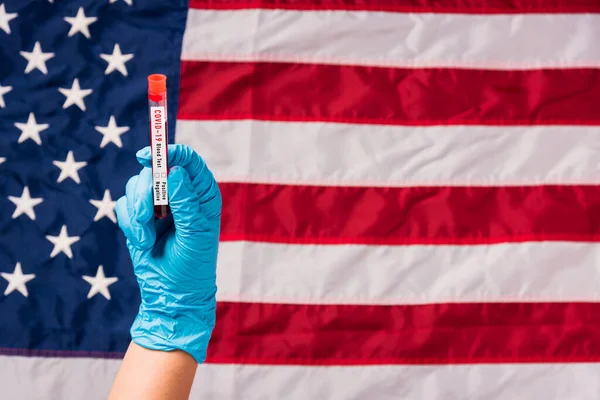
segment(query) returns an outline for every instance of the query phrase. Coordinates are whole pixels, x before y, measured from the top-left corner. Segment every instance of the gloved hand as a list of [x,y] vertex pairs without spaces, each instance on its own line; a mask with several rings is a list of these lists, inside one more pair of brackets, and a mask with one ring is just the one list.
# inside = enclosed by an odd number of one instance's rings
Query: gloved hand
[[150,148],[146,147],[137,153],[138,160],[144,167],[140,174],[132,177],[126,185],[126,195],[117,200],[116,211],[119,225],[124,232],[141,293],[141,305],[131,329],[132,340],[138,345],[151,349],[167,351],[179,349],[189,353],[201,364],[205,359],[207,346],[215,324],[216,300],[216,266],[220,228],[221,204],[221,195],[213,175],[199,155],[190,148],[183,145],[168,145],[168,161],[170,169],[168,180],[169,201],[172,218],[156,220],[153,211],[151,155]]

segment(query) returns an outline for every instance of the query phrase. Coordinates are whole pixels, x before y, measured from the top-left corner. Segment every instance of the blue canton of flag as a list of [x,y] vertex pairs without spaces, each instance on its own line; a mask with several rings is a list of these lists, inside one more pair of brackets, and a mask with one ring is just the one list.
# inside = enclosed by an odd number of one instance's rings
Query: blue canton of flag
[[123,236],[117,224],[113,208],[117,199],[124,194],[127,179],[141,169],[134,152],[149,144],[149,123],[147,99],[147,75],[160,72],[168,77],[170,143],[175,132],[181,45],[186,22],[187,2],[163,0],[33,1],[0,1],[0,184],[0,346],[3,354],[103,354],[120,357],[129,343],[129,329],[139,305],[139,292]]

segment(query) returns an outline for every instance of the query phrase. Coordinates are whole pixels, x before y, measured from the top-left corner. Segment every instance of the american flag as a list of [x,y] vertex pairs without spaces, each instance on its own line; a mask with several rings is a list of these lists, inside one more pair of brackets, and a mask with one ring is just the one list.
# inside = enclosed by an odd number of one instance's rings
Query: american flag
[[115,222],[114,201],[124,194],[125,182],[141,169],[133,154],[149,143],[146,77],[153,72],[168,75],[170,141],[190,145],[203,156],[219,181],[223,197],[222,238],[219,257],[217,325],[191,394],[193,399],[294,400],[598,399],[600,391],[600,189],[600,0],[233,0],[0,0],[0,398],[5,399],[105,399],[130,339],[128,331],[139,306],[139,292],[123,236]]

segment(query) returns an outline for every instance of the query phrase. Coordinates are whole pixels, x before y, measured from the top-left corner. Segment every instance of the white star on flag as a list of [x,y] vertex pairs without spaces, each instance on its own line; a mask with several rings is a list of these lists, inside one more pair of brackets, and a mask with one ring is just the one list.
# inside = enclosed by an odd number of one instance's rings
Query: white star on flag
[[[128,4],[130,6],[132,6],[133,2],[133,0],[124,0],[124,2]],[[120,0],[110,0],[110,4],[112,4],[117,2]]]
[[86,17],[83,7],[79,7],[78,11],[75,17],[66,17],[63,19],[71,25],[71,29],[69,31],[68,36],[70,37],[74,35],[79,32],[83,34],[88,40],[91,36],[89,30],[89,25],[97,21],[97,17]]
[[73,257],[71,246],[75,243],[80,240],[80,236],[76,236],[70,237],[68,234],[66,225],[63,225],[60,232],[58,236],[53,236],[47,235],[46,238],[55,245],[50,255],[51,258],[53,258],[61,252],[67,255],[68,258],[72,259]]
[[22,294],[23,296],[28,297],[28,291],[26,285],[26,283],[34,279],[36,274],[23,274],[21,264],[17,262],[13,273],[2,273],[0,274],[4,279],[8,281],[8,286],[4,292],[5,297],[11,293],[16,290]]
[[27,186],[25,186],[22,193],[21,197],[12,196],[8,196],[9,200],[17,206],[12,216],[13,220],[14,219],[25,213],[30,219],[35,220],[36,216],[33,208],[43,202],[43,198],[31,198],[29,190]]
[[75,78],[72,85],[71,89],[61,88],[58,89],[60,93],[67,97],[63,105],[63,110],[73,105],[77,105],[82,111],[86,111],[86,107],[84,102],[84,98],[94,92],[92,89],[81,89],[78,79],[79,78]]
[[110,190],[106,189],[102,200],[89,200],[91,204],[95,206],[98,209],[93,221],[97,221],[106,216],[108,218],[113,222],[116,223],[117,221],[114,209],[116,205],[116,201],[112,201]]
[[27,123],[14,123],[15,126],[22,131],[17,143],[22,143],[26,140],[29,139],[33,140],[36,144],[41,145],[42,141],[39,133],[49,128],[49,124],[37,124],[37,121],[33,112],[32,111],[29,115]]
[[28,62],[28,63],[25,69],[25,73],[28,74],[35,69],[40,70],[43,74],[47,74],[48,72],[46,65],[47,61],[54,57],[55,54],[51,52],[47,53],[42,52],[40,42],[36,42],[32,51],[33,52],[29,52],[21,51],[20,53]]
[[13,90],[12,86],[2,86],[0,83],[0,107],[5,108],[6,104],[3,96]]
[[53,164],[58,167],[61,171],[57,181],[59,183],[68,178],[73,179],[76,183],[80,184],[80,178],[78,172],[79,170],[87,165],[87,162],[83,161],[79,162],[75,161],[74,156],[72,151],[69,151],[65,161],[53,161]]
[[119,127],[116,123],[115,117],[111,115],[109,119],[107,127],[95,126],[95,129],[100,132],[104,136],[99,147],[103,148],[111,142],[120,148],[123,146],[120,136],[130,130],[130,128],[126,126]]
[[125,63],[129,61],[134,58],[134,54],[122,54],[119,44],[115,44],[113,50],[113,54],[100,54],[100,57],[108,63],[108,65],[105,71],[105,75],[109,74],[116,70],[122,73],[123,76],[128,76],[128,72]]
[[98,269],[95,277],[89,276],[84,276],[82,277],[85,281],[91,285],[87,298],[89,299],[99,293],[103,295],[106,299],[110,300],[111,298],[110,293],[108,287],[118,281],[118,278],[112,277],[106,278],[104,272],[103,267],[101,264]]
[[0,157],[0,164],[4,163],[6,160],[6,158],[4,157]]
[[11,34],[11,30],[9,24],[9,22],[17,17],[19,15],[16,13],[7,13],[5,7],[4,3],[3,3],[1,4],[0,5],[0,29],[1,29],[7,34]]

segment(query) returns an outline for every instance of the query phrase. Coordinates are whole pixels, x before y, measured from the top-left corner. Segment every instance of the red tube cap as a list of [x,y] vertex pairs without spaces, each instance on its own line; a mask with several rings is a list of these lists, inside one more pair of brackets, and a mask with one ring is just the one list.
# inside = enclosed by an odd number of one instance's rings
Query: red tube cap
[[167,79],[165,75],[161,74],[153,74],[148,76],[148,88],[149,92],[154,93],[162,93],[166,92],[166,81]]

